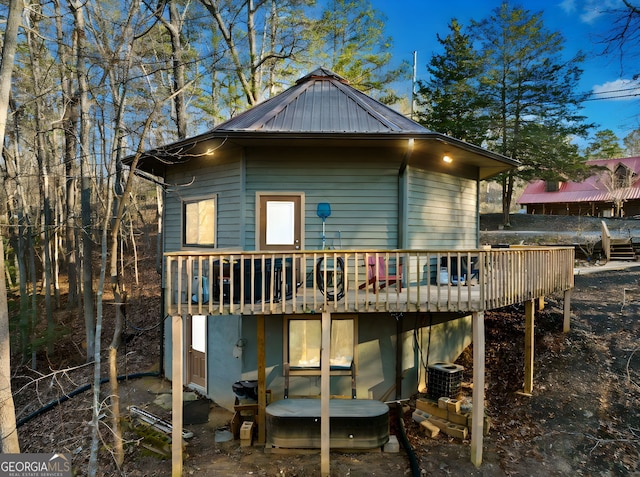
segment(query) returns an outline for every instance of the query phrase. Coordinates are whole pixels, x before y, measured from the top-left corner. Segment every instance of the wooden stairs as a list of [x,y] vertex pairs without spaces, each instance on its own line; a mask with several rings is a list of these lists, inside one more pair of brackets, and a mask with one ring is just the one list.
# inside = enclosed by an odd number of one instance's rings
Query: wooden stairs
[[624,242],[617,243],[614,238],[610,245],[610,253],[609,260],[630,261],[635,261],[635,251],[633,245],[629,239]]
[[620,261],[634,261],[636,258],[635,250],[631,238],[612,238],[605,222],[602,220],[602,247],[607,259],[611,261],[615,260]]

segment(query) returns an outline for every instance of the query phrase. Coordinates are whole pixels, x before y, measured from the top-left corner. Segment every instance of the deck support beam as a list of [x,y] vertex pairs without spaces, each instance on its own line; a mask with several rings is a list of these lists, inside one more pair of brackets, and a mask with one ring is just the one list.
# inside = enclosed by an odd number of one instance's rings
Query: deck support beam
[[257,358],[258,388],[258,413],[257,417],[258,435],[258,444],[264,444],[266,441],[266,362],[265,325],[265,315],[257,315],[257,336],[258,354]]
[[181,315],[172,315],[172,382],[172,431],[171,435],[172,441],[172,477],[181,477],[183,468],[182,442],[183,414],[183,321]]
[[396,315],[396,365],[395,374],[396,372],[395,381],[395,399],[400,400],[402,396],[402,371],[403,365],[402,361],[403,353],[403,342],[402,338],[403,330],[403,325],[401,315]]
[[563,332],[567,334],[570,330],[571,305],[572,289],[569,289],[564,292],[564,305],[563,309],[564,315]]
[[484,389],[485,385],[485,338],[484,311],[472,313],[473,366],[473,384],[472,403],[473,409],[471,429],[471,461],[476,467],[480,467],[482,463],[484,428],[484,418],[485,412],[484,407],[485,393]]
[[325,311],[322,313],[321,330],[321,427],[321,476],[328,477],[330,474],[330,353],[331,331],[331,313]]
[[525,302],[525,332],[524,355],[524,387],[523,392],[527,395],[531,395],[533,388],[534,349],[535,341],[534,331],[535,325],[535,311],[534,300],[529,300]]

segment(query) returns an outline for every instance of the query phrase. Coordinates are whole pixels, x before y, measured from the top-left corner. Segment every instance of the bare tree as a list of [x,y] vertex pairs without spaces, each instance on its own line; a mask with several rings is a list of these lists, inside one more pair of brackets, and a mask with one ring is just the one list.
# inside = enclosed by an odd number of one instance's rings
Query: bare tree
[[[183,139],[187,137],[187,117],[185,95],[185,76],[186,70],[184,60],[186,52],[182,40],[184,21],[184,17],[190,5],[188,2],[182,14],[178,11],[178,4],[177,0],[164,0],[154,12],[156,16],[169,33],[171,39],[172,59],[172,74],[173,80],[171,92],[177,94],[173,94],[174,118],[177,129],[178,139]],[[168,21],[163,15],[163,8],[168,3],[169,17]]]
[[[619,58],[621,70],[624,70],[624,62],[625,58],[632,60],[640,56],[640,6],[631,2],[631,0],[622,0],[622,5],[618,8],[611,10],[607,12],[611,19],[608,25],[607,33],[602,41],[604,45],[603,54]],[[636,70],[631,72],[635,79],[640,78],[640,70]],[[637,62],[634,62],[632,67],[637,68]]]
[[[275,63],[284,63],[302,49],[303,37],[300,31],[296,31],[297,22],[292,10],[302,17],[302,11],[295,8],[305,4],[304,0],[293,0],[271,4],[264,0],[237,2],[229,0],[200,0],[214,18],[221,35],[228,49],[231,61],[231,68],[239,83],[249,105],[252,106],[261,101],[264,87],[263,76],[267,75]],[[257,20],[264,19],[264,25],[257,25]],[[272,86],[273,80],[266,87]],[[277,34],[277,38],[270,37]]]
[[[65,260],[68,284],[67,309],[73,309],[77,306],[79,288],[77,267],[80,262],[80,255],[76,245],[77,241],[76,221],[77,185],[76,149],[78,144],[76,130],[78,119],[78,94],[74,90],[75,83],[68,67],[72,60],[72,54],[75,47],[65,43],[65,39],[61,0],[54,0],[56,33],[58,46],[58,54],[61,60],[58,65],[63,108],[62,126],[64,135],[64,153],[65,185],[63,195],[65,206],[62,211],[62,221],[65,226]],[[78,36],[74,35],[72,41],[73,43]],[[92,360],[92,355],[88,353],[88,358]]]
[[[14,402],[11,390],[11,379],[9,321],[6,285],[4,277],[4,248],[3,239],[0,234],[0,297],[0,424],[1,452],[6,453],[19,453],[20,449],[16,427]],[[9,6],[9,14],[5,31],[0,70],[0,138],[4,138],[8,111],[10,91],[17,43],[17,36],[24,3],[20,0],[11,0]],[[3,148],[3,141],[0,141],[0,156]]]
[[614,207],[614,217],[624,217],[624,205],[630,193],[630,189],[639,176],[630,168],[622,164],[618,164],[614,169],[604,168],[603,173],[602,181],[612,199]]
[[[47,325],[47,348],[50,353],[53,349],[53,339],[55,325],[53,319],[52,284],[51,237],[51,231],[53,227],[51,200],[49,169],[50,156],[46,138],[47,121],[45,117],[46,107],[43,97],[38,97],[33,100],[35,132],[35,152],[38,169],[38,182],[41,208],[42,212],[41,229],[42,245],[44,261],[43,266],[44,284],[43,288]],[[30,27],[26,29],[27,45],[29,53],[30,70],[32,84],[36,92],[44,90],[44,75],[40,66],[42,61],[41,54],[44,50],[42,35],[39,30],[40,23],[42,16],[39,10],[32,5],[28,18]]]

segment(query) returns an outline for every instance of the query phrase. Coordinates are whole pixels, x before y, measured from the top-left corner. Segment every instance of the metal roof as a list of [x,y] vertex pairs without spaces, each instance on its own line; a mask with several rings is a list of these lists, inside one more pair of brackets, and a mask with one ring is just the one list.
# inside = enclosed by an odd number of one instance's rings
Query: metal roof
[[[399,148],[406,151],[403,161],[418,165],[441,163],[444,154],[453,157],[455,161],[451,173],[469,175],[469,170],[476,171],[478,179],[484,179],[518,166],[518,161],[428,129],[389,107],[350,86],[345,79],[325,68],[318,68],[297,81],[292,87],[202,134],[146,151],[140,155],[139,170],[164,178],[168,167],[176,166],[220,148],[253,146],[266,147],[326,147],[340,145],[344,147],[378,147]],[[125,164],[133,164],[134,155],[124,159]]]
[[265,101],[214,128],[214,131],[257,131],[325,133],[426,133],[431,131],[394,110],[348,85],[348,81],[326,68],[319,68],[301,78],[291,87],[280,94]]
[[[561,183],[557,191],[547,191],[545,181],[539,180],[529,183],[518,200],[519,204],[567,203],[584,202],[611,202],[618,200],[640,199],[640,179],[636,179],[633,184],[629,187],[612,190],[609,184],[609,174],[604,171],[599,171],[581,182],[575,182],[569,181]],[[588,165],[604,167],[613,172],[620,164],[628,168],[637,176],[640,177],[640,157],[586,161]]]

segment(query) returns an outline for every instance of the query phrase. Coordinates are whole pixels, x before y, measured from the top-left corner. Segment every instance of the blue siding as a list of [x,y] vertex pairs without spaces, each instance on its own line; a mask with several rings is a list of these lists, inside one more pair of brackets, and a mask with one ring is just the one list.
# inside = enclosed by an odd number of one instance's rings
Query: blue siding
[[477,247],[479,238],[477,209],[478,185],[477,181],[448,175],[440,173],[408,168],[408,248],[417,249],[440,249],[473,248]]
[[216,155],[206,158],[195,158],[178,168],[170,168],[165,181],[171,185],[166,192],[164,234],[165,246],[165,251],[177,251],[182,249],[182,212],[181,205],[183,200],[193,198],[210,196],[216,194],[218,199],[217,224],[217,248],[239,247],[244,223],[241,202],[242,173],[240,161],[230,158],[229,153]]
[[326,232],[328,243],[344,249],[381,248],[398,248],[398,158],[379,150],[350,148],[347,155],[343,149],[286,149],[280,151],[277,158],[265,157],[261,151],[255,149],[247,151],[246,203],[247,211],[247,229],[246,241],[247,249],[255,249],[255,233],[256,193],[261,192],[300,192],[305,194],[305,214],[304,249],[321,249],[322,221],[315,215],[318,202],[327,202],[331,204],[332,214],[326,221]]

